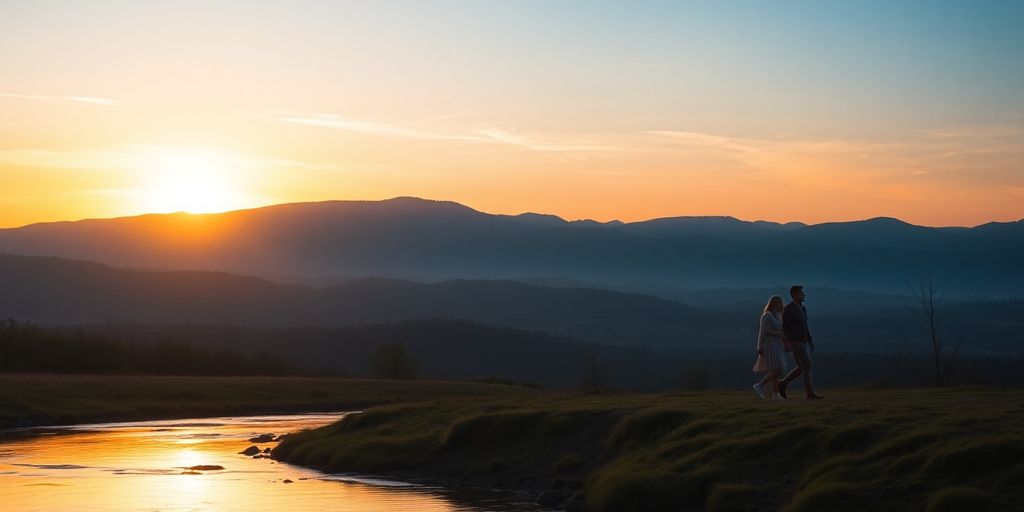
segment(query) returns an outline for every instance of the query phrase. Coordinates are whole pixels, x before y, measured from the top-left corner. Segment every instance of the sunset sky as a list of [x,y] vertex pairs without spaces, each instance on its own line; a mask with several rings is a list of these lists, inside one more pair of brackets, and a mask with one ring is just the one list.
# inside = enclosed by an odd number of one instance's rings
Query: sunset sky
[[452,200],[491,213],[545,212],[572,218],[636,220],[675,215],[729,215],[749,220],[821,222],[891,216],[924,225],[968,225],[1024,218],[1024,1],[762,1],[709,2],[509,1],[214,1],[181,2],[3,0],[0,4],[0,228],[37,222],[175,211],[218,211],[286,202],[412,196]]

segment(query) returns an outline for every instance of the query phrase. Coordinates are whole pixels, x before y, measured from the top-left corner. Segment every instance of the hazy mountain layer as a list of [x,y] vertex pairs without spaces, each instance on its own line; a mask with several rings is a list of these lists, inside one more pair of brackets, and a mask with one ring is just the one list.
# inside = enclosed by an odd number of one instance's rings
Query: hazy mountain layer
[[216,270],[272,277],[372,276],[423,279],[514,279],[541,276],[647,289],[756,288],[796,282],[817,286],[901,294],[924,274],[931,273],[950,294],[1015,297],[1024,286],[1024,222],[993,223],[973,228],[926,228],[884,218],[853,222],[812,225],[747,222],[721,217],[670,218],[633,223],[570,222],[550,215],[488,215],[455,203],[400,198],[386,201],[303,203],[208,215],[177,214],[42,224],[0,231],[0,252],[85,259],[131,268]]
[[701,311],[676,302],[643,295],[582,288],[549,288],[508,281],[451,281],[431,284],[379,279],[363,279],[324,289],[283,285],[256,278],[222,273],[186,271],[130,271],[93,263],[53,258],[0,255],[0,316],[47,324],[90,324],[116,322],[169,324],[180,323],[255,326],[340,326],[436,318],[458,318],[543,331],[616,345],[685,345],[700,328],[723,324],[723,314]]

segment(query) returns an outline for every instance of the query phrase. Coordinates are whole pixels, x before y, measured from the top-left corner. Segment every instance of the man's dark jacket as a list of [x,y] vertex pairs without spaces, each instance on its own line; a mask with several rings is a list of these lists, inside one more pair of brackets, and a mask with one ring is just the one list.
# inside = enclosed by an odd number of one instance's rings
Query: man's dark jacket
[[807,323],[807,317],[806,310],[802,305],[792,302],[785,306],[783,313],[783,331],[789,342],[798,343],[812,343],[812,338]]

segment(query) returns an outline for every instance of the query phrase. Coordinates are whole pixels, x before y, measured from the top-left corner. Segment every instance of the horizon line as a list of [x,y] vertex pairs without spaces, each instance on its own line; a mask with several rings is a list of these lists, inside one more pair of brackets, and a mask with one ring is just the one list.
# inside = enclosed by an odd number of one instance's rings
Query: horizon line
[[943,229],[954,228],[971,229],[990,224],[1006,224],[1024,222],[1024,218],[1005,221],[992,220],[971,226],[965,225],[934,225],[916,224],[893,216],[879,215],[871,217],[827,221],[814,223],[794,220],[786,221],[778,221],[762,219],[749,220],[730,215],[720,214],[663,216],[631,221],[623,221],[616,219],[602,221],[590,218],[580,218],[570,219],[557,214],[532,211],[524,211],[516,213],[499,213],[487,212],[457,201],[446,199],[437,199],[415,196],[395,196],[383,199],[332,199],[273,203],[243,208],[212,212],[190,212],[186,211],[166,212],[148,212],[110,217],[92,217],[33,222],[28,224],[13,226],[0,226],[0,230],[13,230],[43,225],[99,221],[107,221],[155,216],[176,216],[185,215],[197,217],[221,215],[281,207],[333,203],[382,203],[400,200],[413,200],[437,203],[450,203],[484,215],[516,217],[526,215],[537,215],[554,217],[568,223],[581,222],[594,222],[605,226],[617,224],[628,225],[670,219],[730,219],[745,223],[768,223],[782,226],[794,224],[808,227],[832,224],[841,224],[863,222],[875,220],[894,220],[910,226],[934,229]]

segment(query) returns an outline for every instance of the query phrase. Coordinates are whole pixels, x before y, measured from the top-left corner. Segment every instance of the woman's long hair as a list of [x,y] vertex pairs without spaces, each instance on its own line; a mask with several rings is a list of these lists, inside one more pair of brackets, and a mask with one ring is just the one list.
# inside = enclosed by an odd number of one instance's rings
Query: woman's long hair
[[764,309],[763,313],[768,313],[772,312],[774,303],[778,302],[779,304],[783,304],[783,300],[781,296],[773,295],[769,299]]

